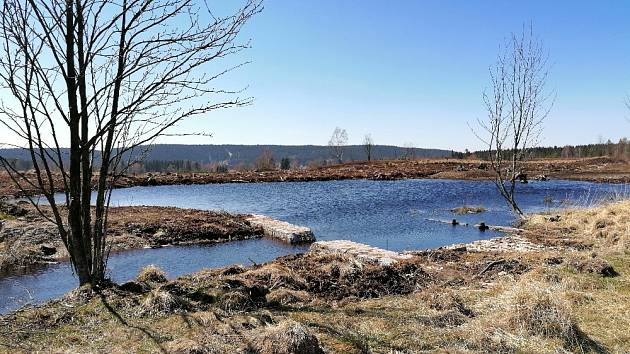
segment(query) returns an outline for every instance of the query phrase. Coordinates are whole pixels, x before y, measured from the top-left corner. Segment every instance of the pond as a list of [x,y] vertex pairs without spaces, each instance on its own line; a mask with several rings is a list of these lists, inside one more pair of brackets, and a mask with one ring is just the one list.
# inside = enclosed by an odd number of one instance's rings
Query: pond
[[[274,183],[247,183],[142,187],[114,190],[112,197],[112,206],[142,205],[171,206],[245,213],[263,214],[295,224],[310,227],[318,240],[347,239],[395,251],[424,249],[500,236],[495,232],[481,232],[474,228],[454,227],[426,219],[458,220],[472,224],[480,222],[496,225],[512,225],[515,218],[490,181],[418,180],[382,181],[360,180],[342,181]],[[210,267],[218,267],[234,264],[262,263],[283,255],[306,251],[306,246],[291,246],[265,239],[233,242],[215,245],[171,247],[127,251],[112,254],[109,261],[109,275],[114,281],[123,282],[133,278],[141,268],[149,264],[156,264],[166,271],[171,278]],[[30,274],[0,279],[0,313],[12,311],[26,303],[38,303],[60,296],[76,286],[77,282],[67,262],[46,267]],[[518,185],[518,200],[524,211],[534,212],[571,205],[585,205],[607,197],[621,187],[617,185],[570,181],[548,181]],[[464,205],[480,205],[488,210],[481,214],[454,215],[449,210]]]

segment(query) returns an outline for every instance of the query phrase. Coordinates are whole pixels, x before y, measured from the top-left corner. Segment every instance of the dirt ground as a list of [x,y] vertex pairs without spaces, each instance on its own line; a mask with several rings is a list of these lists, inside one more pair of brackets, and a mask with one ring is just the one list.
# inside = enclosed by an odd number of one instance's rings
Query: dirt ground
[[[147,173],[122,177],[117,184],[118,188],[141,186],[184,184],[231,183],[262,182],[312,181],[355,179],[390,180],[413,178],[433,178],[479,180],[493,179],[493,175],[486,162],[478,160],[438,159],[420,159],[418,160],[401,160],[362,162],[354,162],[308,169],[296,169],[285,171],[280,170],[264,172],[248,171],[233,171],[226,173]],[[618,183],[630,183],[630,162],[620,161],[605,157],[600,158],[568,159],[537,159],[526,163],[526,170],[530,179],[543,175],[553,179],[563,179]],[[16,189],[5,173],[0,173],[0,196],[19,196],[23,193]],[[25,192],[29,194],[37,194],[36,190],[32,189]],[[56,184],[60,190],[62,185],[60,178]]]
[[387,266],[373,264],[345,255],[302,254],[283,257],[269,263],[248,267],[237,266],[203,271],[169,281],[155,267],[144,270],[136,281],[95,290],[82,288],[47,304],[0,317],[0,352],[110,352],[221,353],[489,353],[567,353],[571,352],[624,353],[630,351],[630,250],[630,202],[624,201],[591,208],[528,216],[522,226],[524,231],[511,237],[512,242],[527,244],[524,248],[497,240],[412,253],[412,258]]
[[[252,226],[246,219],[246,215],[166,207],[140,207],[120,207],[110,208],[108,234],[112,252],[135,248],[156,247],[167,245],[214,243],[263,237],[262,229]],[[26,204],[20,204],[12,210],[0,216],[0,221],[3,225],[0,229],[0,275],[26,272],[48,263],[61,261],[68,258],[68,253],[60,239],[55,225],[45,220],[31,207]]]

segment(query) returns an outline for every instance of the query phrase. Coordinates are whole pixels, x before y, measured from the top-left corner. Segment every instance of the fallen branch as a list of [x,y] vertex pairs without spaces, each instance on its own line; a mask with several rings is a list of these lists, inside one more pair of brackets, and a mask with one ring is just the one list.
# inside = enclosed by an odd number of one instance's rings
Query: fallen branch
[[505,259],[498,259],[500,260],[493,261],[488,264],[480,273],[478,273],[476,277],[480,277],[481,276],[491,269],[493,267],[499,264],[501,264],[505,262]]

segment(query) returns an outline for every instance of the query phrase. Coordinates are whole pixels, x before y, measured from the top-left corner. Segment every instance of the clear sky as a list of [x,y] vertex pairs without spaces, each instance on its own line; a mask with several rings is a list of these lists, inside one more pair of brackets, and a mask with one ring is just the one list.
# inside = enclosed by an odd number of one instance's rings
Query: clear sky
[[630,136],[630,113],[624,105],[624,98],[630,91],[630,1],[434,1],[266,0],[264,11],[248,25],[245,35],[252,38],[253,48],[242,57],[253,62],[223,81],[231,87],[249,86],[247,93],[255,98],[255,103],[249,107],[210,114],[207,119],[183,125],[181,130],[194,129],[202,125],[214,134],[213,138],[186,139],[185,143],[300,144],[326,144],[335,126],[347,129],[351,143],[360,143],[365,133],[371,133],[376,143],[401,145],[409,142],[421,147],[433,147],[451,149],[478,148],[482,146],[471,133],[467,124],[485,116],[481,93],[488,84],[488,66],[494,62],[500,45],[509,34],[530,22],[548,50],[553,65],[549,85],[558,95],[545,127],[542,143],[546,145],[579,144]]
[[[508,36],[530,22],[548,50],[552,65],[549,87],[557,93],[555,104],[546,122],[542,141],[544,145],[579,144],[630,136],[630,111],[624,106],[624,97],[630,93],[630,1],[467,1],[441,0],[421,1],[327,0],[265,0],[265,10],[249,23],[242,34],[244,39],[251,38],[252,48],[231,59],[238,61],[251,60],[250,64],[222,78],[219,89],[248,88],[244,95],[255,97],[254,104],[248,107],[214,112],[181,125],[175,132],[212,132],[213,137],[164,138],[160,142],[196,144],[326,144],[336,125],[346,129],[351,143],[359,144],[366,133],[371,133],[375,143],[461,150],[482,148],[481,144],[467,126],[486,116],[481,95],[488,82],[488,68],[495,60],[500,46]],[[207,3],[222,7],[234,6],[236,0]]]

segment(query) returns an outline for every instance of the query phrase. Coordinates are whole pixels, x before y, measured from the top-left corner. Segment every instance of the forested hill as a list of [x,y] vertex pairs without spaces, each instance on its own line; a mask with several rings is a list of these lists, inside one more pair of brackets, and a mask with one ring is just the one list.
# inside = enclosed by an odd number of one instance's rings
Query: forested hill
[[[266,150],[270,151],[276,160],[288,158],[295,162],[302,164],[312,161],[332,159],[331,149],[327,146],[305,145],[300,146],[282,145],[155,145],[145,160],[163,160],[167,161],[188,160],[204,163],[221,162],[228,162],[231,166],[242,163],[250,164],[257,160]],[[426,157],[445,157],[451,155],[451,151],[435,149],[406,148],[393,146],[375,145],[373,149],[373,159],[393,159],[405,156]],[[344,161],[361,160],[367,159],[363,146],[349,145],[344,148]]]
[[[294,146],[288,145],[191,145],[159,144],[152,147],[144,161],[185,161],[196,162],[200,164],[226,163],[231,166],[244,165],[251,165],[266,151],[270,151],[275,160],[279,161],[284,158],[290,159],[293,165],[307,164],[312,161],[322,161],[332,159],[331,149],[327,146],[307,145]],[[451,156],[451,150],[412,148],[381,145],[374,145],[372,152],[373,159],[395,159],[403,157],[444,157]],[[344,148],[344,161],[362,160],[366,159],[364,147],[360,145],[349,145]],[[30,160],[27,150],[13,149],[0,149],[0,155],[8,159],[16,159],[24,162]]]

